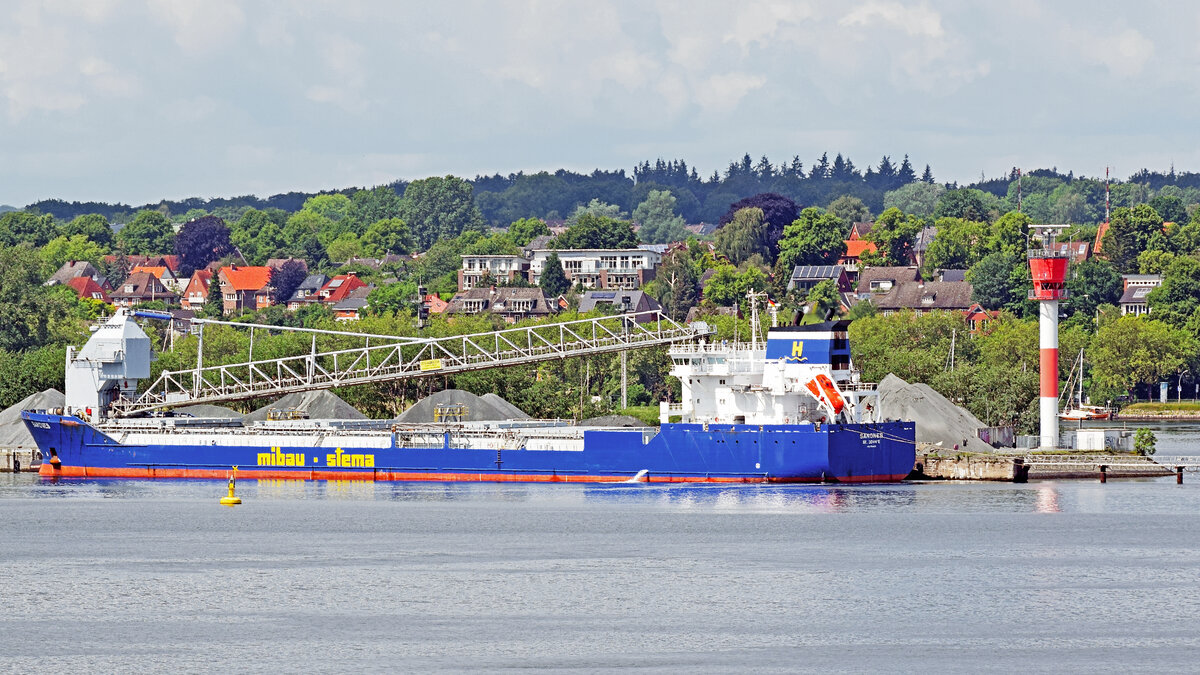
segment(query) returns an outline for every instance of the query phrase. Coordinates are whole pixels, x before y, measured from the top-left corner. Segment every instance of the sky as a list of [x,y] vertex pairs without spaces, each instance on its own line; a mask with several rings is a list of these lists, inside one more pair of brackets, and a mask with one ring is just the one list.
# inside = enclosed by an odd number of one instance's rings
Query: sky
[[859,168],[908,154],[919,172],[928,163],[939,181],[969,182],[1006,173],[1011,167],[1072,169],[1077,175],[1102,176],[1107,165],[1121,178],[1141,168],[1200,171],[1200,38],[1200,3],[844,0],[839,2],[553,1],[505,2],[326,0],[5,0],[0,7],[0,203],[20,206],[48,198],[142,204],[187,197],[215,197],[375,185],[436,175],[631,168],[642,160],[682,158],[706,176],[746,153],[781,163],[798,154],[807,167],[823,152],[847,154]]

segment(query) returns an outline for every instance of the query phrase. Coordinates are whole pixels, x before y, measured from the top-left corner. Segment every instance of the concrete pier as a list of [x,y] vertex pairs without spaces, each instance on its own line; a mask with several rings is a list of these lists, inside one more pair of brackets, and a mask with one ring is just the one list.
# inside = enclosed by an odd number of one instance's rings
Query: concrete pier
[[1011,482],[1025,482],[1030,480],[1081,479],[1099,479],[1103,465],[1105,478],[1149,478],[1176,475],[1176,467],[1156,463],[1153,458],[1129,454],[1111,454],[1082,452],[1058,454],[966,453],[944,456],[936,452],[919,453],[911,477],[918,479],[972,480]]

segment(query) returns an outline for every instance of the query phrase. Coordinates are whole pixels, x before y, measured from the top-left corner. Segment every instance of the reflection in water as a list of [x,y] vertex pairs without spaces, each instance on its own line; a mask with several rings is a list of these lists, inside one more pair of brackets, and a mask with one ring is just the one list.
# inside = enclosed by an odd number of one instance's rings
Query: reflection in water
[[1053,484],[1040,484],[1037,489],[1036,511],[1040,513],[1056,513],[1061,512],[1058,493]]

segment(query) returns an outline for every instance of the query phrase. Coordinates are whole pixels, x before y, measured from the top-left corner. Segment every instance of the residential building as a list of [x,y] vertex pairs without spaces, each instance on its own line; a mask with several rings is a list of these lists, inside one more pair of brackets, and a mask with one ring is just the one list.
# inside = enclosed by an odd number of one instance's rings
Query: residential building
[[[600,307],[609,307],[619,314],[625,311],[632,313],[647,313],[662,310],[661,304],[644,292],[639,290],[631,291],[587,291],[580,299],[578,311],[582,313],[590,312]],[[643,323],[657,320],[653,314],[644,314],[635,318],[638,322]]]
[[1139,316],[1150,313],[1147,301],[1147,297],[1150,292],[1162,284],[1162,277],[1158,274],[1131,274],[1122,276],[1124,291],[1119,302],[1122,315],[1130,315]]
[[124,307],[131,307],[151,301],[163,301],[169,305],[176,304],[179,299],[178,295],[164,286],[160,280],[149,272],[139,272],[130,275],[110,296],[114,304]]
[[885,316],[904,310],[910,310],[920,313],[927,313],[937,310],[966,312],[972,305],[971,297],[973,289],[970,283],[963,281],[918,281],[903,281],[894,285],[887,292],[871,294],[868,299]]
[[426,305],[430,314],[441,314],[446,312],[449,307],[449,303],[441,299],[437,294],[427,294],[424,299]]
[[446,311],[451,314],[474,314],[487,311],[501,317],[510,323],[529,318],[544,317],[557,311],[557,306],[540,288],[496,287],[483,287],[463,291],[455,295]]
[[220,267],[217,277],[220,284],[223,298],[223,314],[231,314],[262,309],[272,304],[272,290],[269,284],[271,268],[264,266],[234,266]]
[[530,282],[538,285],[547,259],[556,252],[567,279],[586,288],[603,289],[634,289],[654,279],[655,268],[661,261],[662,255],[656,251],[637,248],[625,249],[568,249],[560,250],[540,249],[532,251],[530,262]]
[[[180,257],[177,255],[127,255],[125,258],[130,269],[137,266],[158,267],[166,267],[171,270],[172,274],[178,275],[180,266]],[[108,255],[104,257],[104,262],[109,268],[118,261],[120,255]]]
[[319,273],[307,276],[286,301],[287,310],[294,311],[306,306],[320,301],[319,291],[331,280],[329,276]]
[[354,274],[336,275],[325,284],[318,292],[318,296],[321,302],[331,305],[337,304],[348,297],[355,289],[368,286]]
[[913,252],[912,252],[914,264],[919,267],[924,265],[925,255],[928,248],[936,236],[938,229],[934,226],[925,226],[921,231],[917,233],[914,239]]
[[861,239],[845,239],[846,251],[838,260],[838,264],[844,267],[852,284],[856,280],[861,264],[861,256],[866,253],[877,253],[877,246],[872,242]]
[[293,261],[301,264],[306,273],[308,272],[308,265],[307,261],[301,258],[296,258],[292,257],[290,258],[272,258],[267,260],[266,266],[273,269],[278,269],[287,263]]
[[994,310],[990,311],[985,309],[978,303],[974,303],[964,312],[969,331],[973,334],[977,334],[986,330],[991,323],[999,317],[999,310]]
[[376,288],[372,285],[365,285],[353,289],[341,300],[333,304],[331,308],[335,315],[335,321],[354,321],[360,319],[368,306],[368,294]]
[[463,262],[458,274],[458,290],[462,291],[481,286],[490,286],[497,283],[510,282],[518,278],[527,279],[531,262],[521,255],[462,255]]
[[797,290],[805,294],[822,281],[830,280],[834,282],[839,293],[850,291],[853,287],[844,265],[801,265],[795,267],[789,280],[787,287],[788,292]]
[[1085,241],[1069,241],[1067,242],[1054,242],[1049,245],[1048,249],[1057,255],[1065,255],[1069,260],[1070,264],[1074,264],[1088,259],[1091,251],[1091,245]]
[[847,238],[848,241],[857,241],[864,240],[873,228],[874,222],[856,222],[852,224],[850,232]]
[[130,270],[130,274],[145,272],[149,273],[156,277],[165,287],[177,293],[182,291],[186,285],[187,280],[180,280],[170,268],[164,265],[137,265]]
[[206,269],[194,271],[183,292],[180,305],[186,310],[197,310],[206,303],[214,273]]
[[909,282],[917,282],[921,280],[919,268],[915,266],[878,266],[864,268],[858,275],[856,291],[859,299],[868,299],[875,295],[884,294],[890,291],[897,284]]
[[100,300],[106,303],[112,303],[111,299],[109,295],[102,286],[89,276],[79,276],[68,280],[65,285],[73,289],[80,298],[86,298]]
[[93,264],[86,261],[67,261],[55,273],[44,282],[44,286],[50,286],[66,284],[75,278],[90,278],[107,291],[111,290],[106,279]]

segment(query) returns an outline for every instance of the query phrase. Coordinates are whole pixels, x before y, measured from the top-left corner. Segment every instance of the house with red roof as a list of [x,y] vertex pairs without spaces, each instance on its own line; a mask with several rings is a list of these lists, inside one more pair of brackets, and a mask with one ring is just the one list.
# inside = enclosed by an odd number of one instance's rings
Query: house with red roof
[[321,302],[333,305],[345,300],[355,289],[368,286],[354,274],[336,275],[331,279],[320,289],[318,296]]
[[973,303],[969,308],[964,311],[965,318],[970,332],[976,334],[985,331],[990,323],[998,318],[1000,313],[998,309],[990,311],[985,309],[978,303]]
[[184,309],[197,310],[206,303],[210,286],[213,276],[213,272],[206,269],[195,271],[185,287],[181,300],[181,304]]
[[177,277],[171,269],[165,265],[136,265],[130,270],[130,274],[145,272],[152,274],[156,278],[166,287],[177,292],[183,289],[185,283]]
[[68,280],[65,285],[73,289],[80,299],[95,299],[111,304],[111,299],[107,292],[92,277],[86,276],[80,276]]
[[129,275],[126,279],[110,296],[114,304],[124,307],[132,307],[143,303],[155,301],[162,301],[169,305],[176,304],[179,298],[177,294],[167,288],[153,275],[148,272],[137,272]]
[[246,311],[255,311],[272,305],[272,289],[270,285],[271,268],[264,266],[235,266],[220,267],[217,276],[223,294],[223,313],[230,314]]

